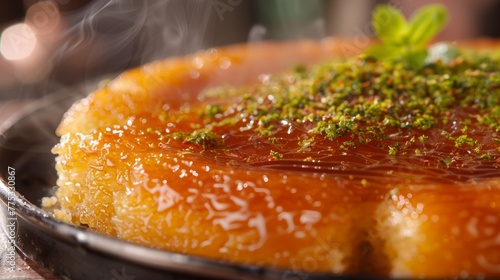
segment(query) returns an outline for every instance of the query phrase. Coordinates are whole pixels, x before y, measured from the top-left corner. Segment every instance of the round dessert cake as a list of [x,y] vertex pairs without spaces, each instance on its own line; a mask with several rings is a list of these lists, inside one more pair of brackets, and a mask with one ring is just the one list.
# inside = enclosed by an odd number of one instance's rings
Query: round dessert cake
[[52,151],[57,155],[58,189],[54,198],[45,200],[45,204],[55,203],[54,215],[59,219],[138,244],[224,261],[305,272],[404,277],[500,277],[500,43],[485,40],[459,45],[460,54],[449,61],[437,59],[416,70],[399,62],[386,62],[359,55],[365,47],[360,42],[326,38],[320,42],[266,43],[213,49],[190,56],[159,61],[126,72],[77,103],[67,113],[57,131],[62,140]]

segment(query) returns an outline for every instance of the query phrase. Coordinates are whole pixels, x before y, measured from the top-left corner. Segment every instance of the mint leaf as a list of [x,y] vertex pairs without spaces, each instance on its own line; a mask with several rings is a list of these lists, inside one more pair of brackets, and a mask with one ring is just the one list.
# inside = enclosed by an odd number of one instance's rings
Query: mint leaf
[[421,45],[425,45],[429,41],[441,31],[447,21],[447,15],[445,7],[441,5],[437,4],[432,4],[424,7],[420,9],[413,15],[408,28],[408,43],[421,46]]
[[371,46],[366,52],[367,55],[381,60],[396,61],[401,61],[410,67],[419,68],[424,66],[429,55],[427,48],[427,43],[442,29],[448,18],[446,10],[442,5],[436,4],[426,6],[415,12],[409,24],[405,19],[401,12],[389,5],[380,5],[374,10],[372,22],[373,28],[382,43]]
[[385,43],[393,43],[397,44],[402,42],[404,35],[407,31],[408,26],[406,20],[401,12],[393,7],[389,5],[380,5],[376,7],[373,16],[373,25],[376,35]]

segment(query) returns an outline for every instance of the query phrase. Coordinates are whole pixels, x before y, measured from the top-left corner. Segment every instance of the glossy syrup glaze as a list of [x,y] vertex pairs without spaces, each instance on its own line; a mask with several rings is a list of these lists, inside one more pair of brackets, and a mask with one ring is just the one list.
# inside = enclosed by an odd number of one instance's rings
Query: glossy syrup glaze
[[[61,142],[55,149],[59,174],[56,217],[140,244],[185,253],[241,263],[277,267],[294,273],[298,271],[349,274],[393,275],[406,277],[479,276],[498,275],[500,226],[499,137],[495,123],[484,120],[496,107],[498,100],[485,107],[475,98],[463,106],[461,97],[440,107],[430,93],[428,103],[419,103],[407,111],[409,88],[387,103],[381,94],[362,91],[356,99],[350,94],[333,107],[330,102],[339,102],[327,88],[316,87],[307,93],[303,89],[314,85],[296,84],[303,70],[280,76],[261,76],[256,86],[198,92],[213,82],[202,73],[215,61],[217,67],[235,71],[214,84],[223,85],[252,68],[245,55],[233,49],[208,59],[201,56],[151,65],[128,73],[74,106],[60,126]],[[347,82],[351,76],[329,79],[330,88],[338,89],[347,84],[351,92],[358,81]],[[278,48],[271,46],[260,49],[286,61],[286,55],[280,56],[278,50],[293,52],[293,46]],[[498,96],[498,73],[492,70],[487,91]],[[346,108],[361,108],[373,106],[378,114],[346,112]],[[376,89],[378,85],[371,77],[359,84]],[[308,44],[302,56],[306,58],[309,51],[326,48]],[[314,73],[327,77],[331,73],[321,68]],[[314,103],[295,98],[303,95],[310,96]],[[190,74],[189,82],[174,78]],[[419,86],[413,79],[403,86]],[[429,79],[422,82],[428,89],[433,82]],[[408,117],[394,118],[394,114],[406,113]],[[339,53],[330,47],[329,58]],[[141,83],[154,79],[148,88]],[[461,95],[452,85],[451,94]],[[395,84],[394,91],[405,89]],[[422,118],[432,123],[422,125]],[[284,94],[281,88],[293,89]],[[208,69],[207,76],[217,72]]]

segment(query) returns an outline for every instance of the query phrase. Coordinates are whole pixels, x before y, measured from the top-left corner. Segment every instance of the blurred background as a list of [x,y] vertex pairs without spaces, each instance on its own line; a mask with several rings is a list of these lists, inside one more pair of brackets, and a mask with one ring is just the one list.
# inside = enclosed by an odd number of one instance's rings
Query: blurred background
[[282,40],[302,38],[319,39],[326,36],[356,36],[363,39],[373,35],[369,19],[373,7],[380,3],[390,3],[409,15],[420,6],[433,2],[438,2],[448,6],[451,18],[447,28],[441,33],[441,39],[452,41],[482,36],[499,37],[500,33],[498,15],[500,11],[500,0],[445,0],[441,1],[413,0],[366,0],[362,1],[336,0],[149,0],[142,1],[128,0],[0,0],[0,99],[32,99],[46,95],[58,89],[84,83],[91,83],[109,73],[117,73],[138,65],[157,59],[194,52],[211,47],[242,42],[256,42],[264,40]]

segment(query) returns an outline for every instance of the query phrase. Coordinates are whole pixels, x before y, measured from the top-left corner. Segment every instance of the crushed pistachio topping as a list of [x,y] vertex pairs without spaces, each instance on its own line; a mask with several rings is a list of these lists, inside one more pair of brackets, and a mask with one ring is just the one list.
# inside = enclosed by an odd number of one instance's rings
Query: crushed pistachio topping
[[[224,149],[223,135],[219,135],[217,131],[225,131],[220,127],[231,127],[235,133],[251,132],[264,142],[277,146],[287,143],[278,132],[286,128],[291,132],[297,125],[306,130],[304,136],[296,141],[296,151],[307,151],[319,141],[332,141],[342,139],[331,150],[354,151],[358,146],[375,141],[400,137],[403,141],[381,146],[389,156],[424,155],[428,152],[429,130],[438,131],[439,141],[447,142],[459,149],[468,149],[482,159],[489,160],[497,158],[482,151],[481,144],[474,135],[475,127],[479,125],[487,128],[496,136],[500,130],[500,60],[498,54],[488,53],[481,55],[465,53],[447,63],[440,60],[431,63],[420,69],[410,68],[404,62],[392,61],[381,61],[364,56],[347,61],[327,63],[309,68],[297,67],[300,71],[274,76],[262,83],[252,86],[232,89],[234,102],[221,102],[200,108],[198,115],[204,119],[202,126],[190,126],[194,130],[178,134],[176,138],[208,150]],[[286,158],[287,154],[280,154],[272,150],[269,157],[274,160]],[[452,163],[450,155],[440,161],[447,166]],[[454,115],[458,112],[464,116],[457,120]],[[412,130],[411,138],[402,138]],[[499,138],[494,137],[491,142],[499,143]]]
[[[209,129],[199,129],[188,133],[178,132],[171,135],[173,139],[177,139],[181,140],[185,143],[190,143],[200,147],[204,150],[212,150],[223,145],[222,140],[214,133]],[[188,147],[188,149],[192,149],[192,147]]]
[[275,160],[282,159],[283,157],[284,156],[280,153],[272,150],[270,152],[270,159]]

